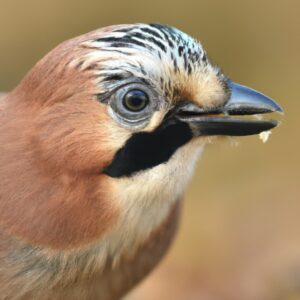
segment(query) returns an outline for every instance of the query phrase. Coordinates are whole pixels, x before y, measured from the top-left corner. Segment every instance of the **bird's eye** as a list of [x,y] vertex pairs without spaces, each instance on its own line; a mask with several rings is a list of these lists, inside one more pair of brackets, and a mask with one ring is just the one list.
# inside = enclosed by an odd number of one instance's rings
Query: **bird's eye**
[[143,110],[149,103],[149,98],[147,94],[143,91],[141,90],[135,89],[127,92],[124,96],[122,101],[125,108],[130,111],[133,112],[139,112]]
[[160,104],[159,96],[154,89],[149,86],[145,84],[137,83],[132,83],[122,86],[115,91],[110,98],[109,105],[109,112],[116,122],[128,128],[140,129],[147,125],[151,118],[153,114],[158,108],[159,102]]

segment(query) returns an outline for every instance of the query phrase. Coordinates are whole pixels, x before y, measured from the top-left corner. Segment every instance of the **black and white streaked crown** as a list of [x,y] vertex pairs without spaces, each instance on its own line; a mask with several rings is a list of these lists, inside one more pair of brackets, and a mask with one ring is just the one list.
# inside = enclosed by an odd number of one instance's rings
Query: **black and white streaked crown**
[[131,77],[140,78],[157,87],[157,82],[165,93],[171,94],[188,80],[191,81],[194,79],[199,83],[199,78],[212,73],[219,74],[219,69],[211,65],[203,48],[201,43],[180,30],[169,26],[156,24],[135,24],[131,25],[121,25],[111,30],[102,32],[100,36],[85,42],[84,47],[89,50],[84,58],[84,62],[80,67],[87,68],[92,65],[98,80],[98,84],[104,88],[103,93],[107,90],[111,90],[114,82]]
[[207,56],[200,43],[191,37],[179,30],[175,28],[163,25],[155,24],[138,24],[131,27],[118,29],[112,32],[110,36],[103,37],[96,40],[97,42],[104,43],[112,49],[116,51],[123,51],[123,53],[130,54],[129,48],[135,48],[157,54],[158,57],[162,59],[162,56],[169,55],[173,63],[175,72],[180,71],[179,66],[181,64],[186,72],[191,73],[195,64],[207,64]]

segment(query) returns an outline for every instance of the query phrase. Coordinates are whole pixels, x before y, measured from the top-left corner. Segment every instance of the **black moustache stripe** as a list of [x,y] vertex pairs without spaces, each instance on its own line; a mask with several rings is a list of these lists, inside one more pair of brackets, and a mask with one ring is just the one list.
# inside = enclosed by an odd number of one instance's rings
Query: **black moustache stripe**
[[105,169],[104,173],[112,177],[123,177],[130,176],[137,172],[152,168],[168,161],[176,151],[180,147],[192,139],[193,134],[188,124],[177,120],[174,120],[170,122],[165,122],[159,128],[152,132],[141,132],[133,134],[122,148],[118,150],[111,164]]

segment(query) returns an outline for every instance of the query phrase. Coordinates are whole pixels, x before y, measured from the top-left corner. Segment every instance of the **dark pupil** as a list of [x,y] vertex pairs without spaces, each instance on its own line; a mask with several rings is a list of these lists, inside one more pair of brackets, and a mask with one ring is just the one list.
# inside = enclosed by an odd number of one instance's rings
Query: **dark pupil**
[[144,91],[138,90],[132,90],[128,92],[127,92],[124,97],[123,99],[123,103],[126,108],[131,111],[137,112],[142,110],[148,105],[149,101],[148,96]]

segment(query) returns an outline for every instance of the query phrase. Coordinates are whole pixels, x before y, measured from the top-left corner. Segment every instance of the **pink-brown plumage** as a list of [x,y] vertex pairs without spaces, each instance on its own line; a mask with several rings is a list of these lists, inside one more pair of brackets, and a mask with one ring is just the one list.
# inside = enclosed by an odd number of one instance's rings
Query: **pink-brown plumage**
[[[230,82],[217,67],[211,65],[200,43],[174,28],[155,24],[138,24],[113,26],[98,30],[62,43],[39,61],[14,90],[0,98],[0,299],[23,300],[31,299],[50,300],[111,300],[118,299],[149,273],[167,250],[175,233],[180,209],[180,200],[208,135],[224,134],[235,135],[255,134],[267,128],[273,128],[276,124],[268,122],[247,123],[251,130],[245,129],[245,122],[239,121],[244,127],[237,130],[234,122],[222,128],[218,122],[223,119],[213,119],[214,115],[220,114],[231,97]],[[142,99],[145,105],[139,110],[126,110],[125,99],[133,100],[132,107]],[[280,110],[278,106],[264,96],[270,111]]]

